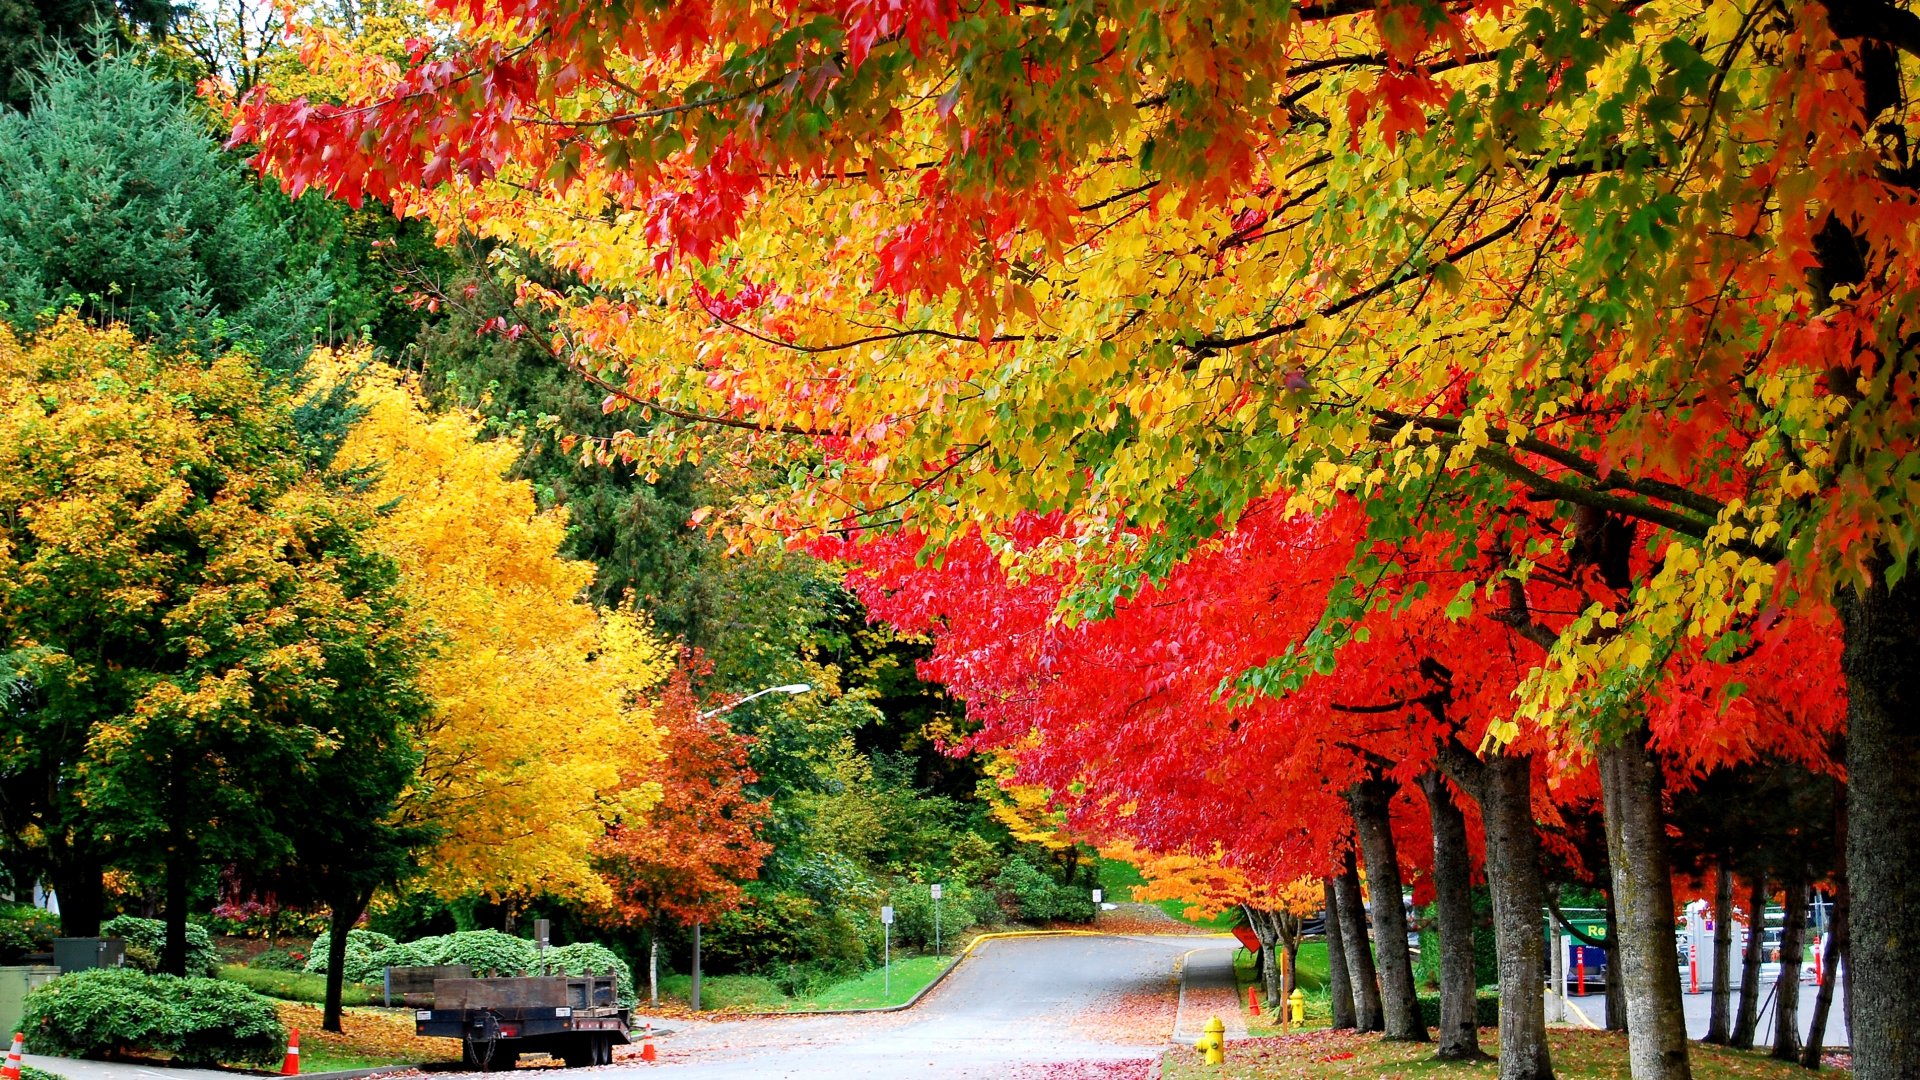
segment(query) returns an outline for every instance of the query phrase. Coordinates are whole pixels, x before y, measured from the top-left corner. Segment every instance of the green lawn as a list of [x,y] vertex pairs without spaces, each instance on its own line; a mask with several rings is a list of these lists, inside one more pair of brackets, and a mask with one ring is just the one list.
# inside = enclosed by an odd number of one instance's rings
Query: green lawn
[[890,980],[880,971],[871,971],[855,979],[834,985],[805,1004],[796,1007],[818,1009],[840,1009],[877,1007],[904,1003],[928,984],[953,961],[953,957],[923,957],[894,962],[891,968],[890,991],[885,984]]
[[[1473,1064],[1435,1062],[1430,1044],[1383,1043],[1379,1036],[1320,1030],[1227,1043],[1225,1065],[1206,1067],[1192,1048],[1173,1049],[1164,1059],[1163,1080],[1408,1080],[1431,1077],[1435,1080],[1494,1080],[1500,1075],[1496,1059]],[[1555,1074],[1563,1080],[1617,1080],[1628,1075],[1626,1038],[1617,1033],[1554,1029],[1549,1034]],[[1811,1074],[1796,1065],[1772,1060],[1763,1053],[1743,1052],[1695,1043],[1689,1044],[1694,1080],[1804,1080]],[[1481,1029],[1481,1048],[1491,1055],[1497,1054],[1497,1029]],[[1823,1070],[1821,1075],[1851,1077],[1845,1070]]]
[[[1104,857],[1099,858],[1097,874],[1107,902],[1131,902],[1132,896],[1131,887],[1145,885],[1145,880],[1131,863]],[[1189,919],[1184,913],[1187,905],[1179,901],[1167,900],[1153,904],[1171,917],[1183,923],[1213,930],[1229,930],[1240,922],[1240,913],[1235,909],[1230,909],[1210,919]]]
[[[258,993],[285,1000],[321,1003],[325,1000],[326,980],[324,976],[306,973],[251,968],[240,965],[227,965],[220,968],[219,978],[244,985]],[[354,984],[342,987],[342,1005],[361,1006],[373,1004],[372,996],[366,988]]]
[[[759,976],[706,976],[702,983],[702,1010],[731,1009],[777,1011],[869,1008],[903,1004],[953,962],[953,955],[944,957],[925,956],[894,960],[889,974],[877,969],[831,986],[807,999],[787,997],[773,981]],[[661,978],[662,999],[684,1003],[690,998],[691,976],[676,974]]]

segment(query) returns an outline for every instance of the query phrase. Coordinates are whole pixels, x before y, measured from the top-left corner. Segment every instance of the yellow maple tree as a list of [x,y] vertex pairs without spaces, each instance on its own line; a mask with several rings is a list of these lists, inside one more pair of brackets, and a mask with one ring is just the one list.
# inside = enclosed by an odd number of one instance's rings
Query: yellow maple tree
[[1318,879],[1306,877],[1279,883],[1260,882],[1241,870],[1224,862],[1224,849],[1218,847],[1201,854],[1182,852],[1157,853],[1145,850],[1127,839],[1101,845],[1101,856],[1133,864],[1147,883],[1131,888],[1134,902],[1149,903],[1169,900],[1188,904],[1184,914],[1191,919],[1210,918],[1242,904],[1304,918],[1320,911],[1324,892]]
[[461,411],[430,414],[412,383],[400,375],[361,375],[354,396],[364,412],[340,451],[340,466],[372,472],[365,498],[382,512],[377,541],[401,565],[405,586],[443,640],[422,678],[437,707],[426,737],[420,785],[405,805],[408,815],[440,826],[442,837],[426,859],[429,887],[446,896],[480,893],[493,898],[541,893],[604,901],[606,886],[591,866],[590,850],[614,812],[641,813],[658,794],[651,785],[621,787],[620,778],[657,757],[658,737],[648,699],[672,669],[672,655],[641,615],[598,609],[584,598],[595,567],[559,555],[566,528],[565,510],[539,510],[530,483],[508,478],[519,449],[508,440],[481,441],[479,418]]

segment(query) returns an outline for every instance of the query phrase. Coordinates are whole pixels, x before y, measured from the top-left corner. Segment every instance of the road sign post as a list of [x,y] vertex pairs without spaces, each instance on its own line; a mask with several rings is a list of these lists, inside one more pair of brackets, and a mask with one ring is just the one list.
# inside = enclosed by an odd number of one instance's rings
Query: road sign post
[[936,956],[943,955],[941,947],[940,914],[940,901],[942,897],[942,884],[935,883],[930,886],[931,897],[934,906],[935,920]]
[[883,926],[883,1000],[890,1000],[890,930],[894,917],[894,912],[891,905],[884,905],[881,910],[881,919]]

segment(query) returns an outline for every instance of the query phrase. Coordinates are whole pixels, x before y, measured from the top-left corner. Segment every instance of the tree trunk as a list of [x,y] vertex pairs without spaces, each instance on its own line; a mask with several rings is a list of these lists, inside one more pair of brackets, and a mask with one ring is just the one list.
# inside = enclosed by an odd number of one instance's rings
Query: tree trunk
[[342,1033],[342,996],[344,984],[345,953],[350,934],[370,899],[370,895],[347,892],[330,898],[329,940],[325,998],[322,1027],[327,1032]]
[[1500,976],[1500,1080],[1550,1080],[1554,1076],[1546,1030],[1543,981],[1547,962],[1543,914],[1546,898],[1531,800],[1532,755],[1502,755],[1484,761],[1456,741],[1443,748],[1441,761],[1449,776],[1479,803],[1486,840],[1486,871],[1493,907]]
[[1743,955],[1740,1000],[1730,1042],[1733,1048],[1747,1050],[1752,1048],[1757,1025],[1760,969],[1763,957],[1767,877],[1764,870],[1755,868],[1751,883],[1748,908],[1748,937]]
[[1728,861],[1724,857],[1718,862],[1713,911],[1714,917],[1713,960],[1709,1026],[1703,1041],[1710,1044],[1726,1045],[1730,1037],[1731,970],[1733,879]]
[[649,991],[650,1007],[657,1009],[659,1003],[658,984],[658,922],[656,918],[654,927],[649,933],[648,967]]
[[169,853],[166,865],[165,941],[163,946],[160,969],[164,973],[181,976],[186,974],[186,932],[189,897],[188,879],[190,868],[183,841],[176,840],[175,845]]
[[1288,988],[1284,986],[1279,967],[1279,963],[1274,944],[1263,943],[1261,961],[1265,1006],[1271,1015],[1281,1006]]
[[1391,1041],[1425,1042],[1429,1036],[1420,1014],[1412,972],[1403,890],[1390,818],[1390,801],[1398,785],[1376,774],[1350,789],[1349,801],[1366,864],[1384,1019],[1384,1039]]
[[1354,998],[1350,984],[1340,908],[1333,878],[1323,879],[1325,914],[1323,923],[1329,958],[1329,988],[1332,1015],[1331,1026],[1334,1030],[1355,1028]]
[[1771,1057],[1797,1063],[1801,1047],[1799,1035],[1798,1012],[1801,971],[1803,965],[1808,917],[1809,887],[1797,873],[1787,884],[1784,891],[1785,917],[1775,996],[1775,1029]]
[[1846,874],[1851,888],[1851,949],[1847,965],[1857,982],[1848,987],[1856,1025],[1849,1034],[1857,1080],[1909,1080],[1920,1075],[1920,933],[1920,874],[1913,873],[1912,858],[1920,848],[1920,662],[1920,583],[1911,573],[1890,589],[1882,571],[1870,589],[1842,588],[1836,598],[1845,638],[1841,665],[1847,682],[1849,817],[1870,826],[1849,839]]
[[1341,913],[1344,946],[1355,1007],[1355,1029],[1360,1032],[1374,1032],[1384,1030],[1382,1006],[1357,867],[1353,852],[1349,849],[1344,855],[1344,871],[1336,881],[1336,894]]
[[1440,1008],[1437,1058],[1449,1060],[1476,1060],[1483,1057],[1478,1042],[1470,857],[1465,818],[1441,773],[1429,770],[1419,781],[1428,804],[1433,842],[1433,881],[1440,952]]
[[1604,892],[1604,914],[1606,937],[1603,946],[1607,976],[1603,986],[1606,1014],[1605,1030],[1627,1034],[1629,1022],[1621,960],[1619,922],[1611,888]]
[[1277,919],[1270,914],[1249,904],[1242,904],[1243,909],[1249,926],[1255,933],[1260,945],[1256,959],[1263,998],[1268,1009],[1273,1009],[1282,994],[1275,952],[1275,942],[1278,936]]
[[1628,1016],[1629,1063],[1633,1080],[1691,1080],[1674,926],[1675,918],[1664,821],[1661,810],[1662,781],[1658,765],[1647,748],[1648,732],[1643,727],[1601,748],[1599,758],[1614,898],[1620,921],[1619,950]]
[[1823,978],[1815,1002],[1808,1038],[1801,1057],[1801,1064],[1808,1069],[1820,1069],[1827,1023],[1840,979],[1840,961],[1848,950],[1850,911],[1849,888],[1843,876],[1836,884],[1829,927],[1827,946],[1821,958]]
[[49,843],[50,854],[54,856],[48,875],[58,899],[62,935],[69,937],[98,937],[104,913],[103,864],[101,860],[64,843],[56,845]]

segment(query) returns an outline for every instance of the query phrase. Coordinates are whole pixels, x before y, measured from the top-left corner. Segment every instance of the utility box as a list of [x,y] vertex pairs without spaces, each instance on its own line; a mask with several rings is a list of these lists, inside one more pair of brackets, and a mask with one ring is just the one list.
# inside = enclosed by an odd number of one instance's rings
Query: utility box
[[59,967],[46,965],[27,965],[23,966],[0,966],[0,1024],[10,1036],[13,1032],[20,1031],[24,1014],[24,998],[31,989],[47,983],[61,974]]
[[125,941],[113,938],[55,938],[54,943],[54,964],[63,974],[103,967],[117,967],[125,965]]

